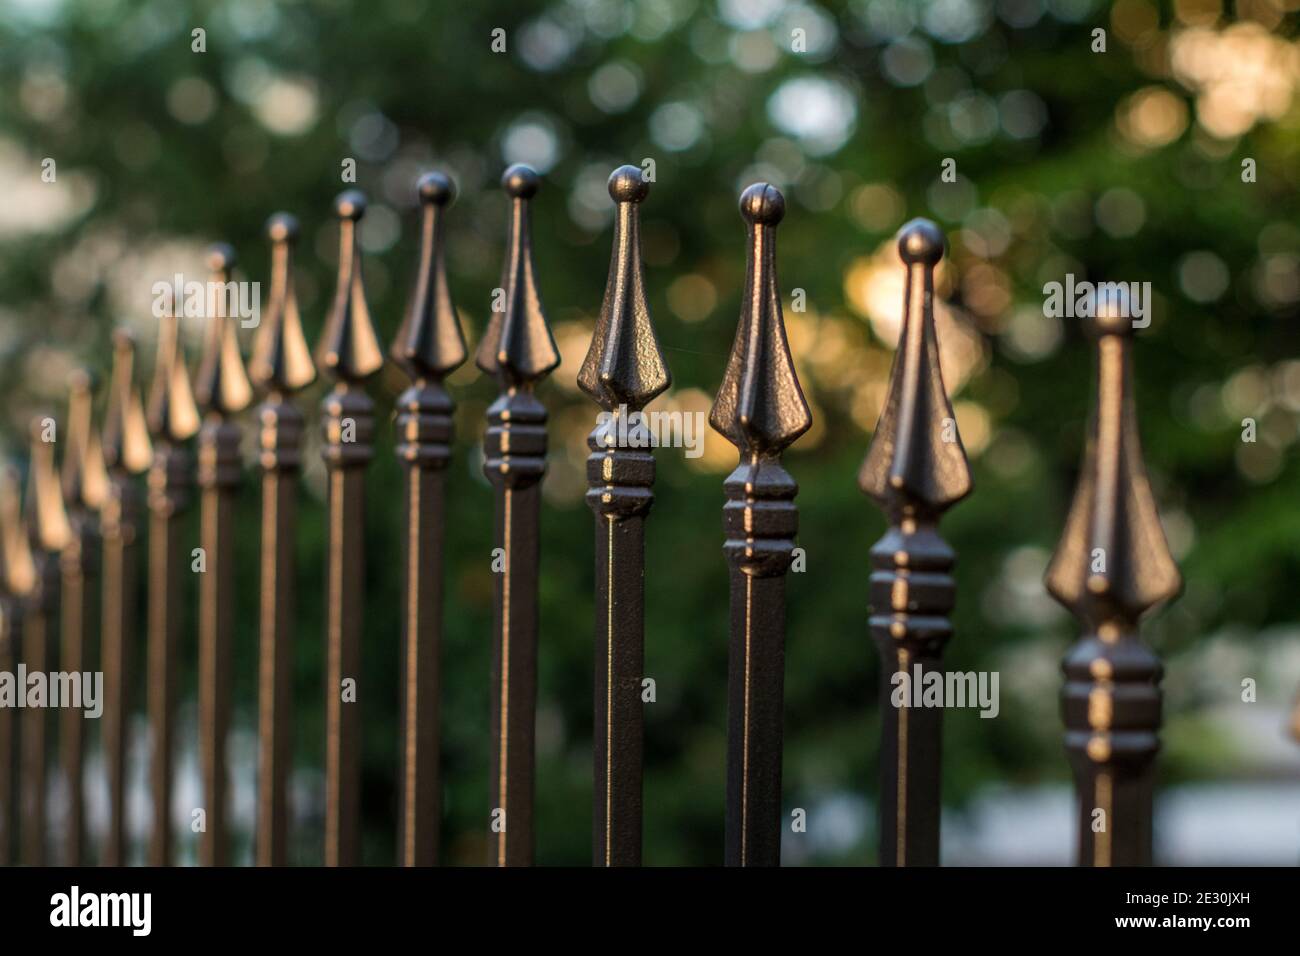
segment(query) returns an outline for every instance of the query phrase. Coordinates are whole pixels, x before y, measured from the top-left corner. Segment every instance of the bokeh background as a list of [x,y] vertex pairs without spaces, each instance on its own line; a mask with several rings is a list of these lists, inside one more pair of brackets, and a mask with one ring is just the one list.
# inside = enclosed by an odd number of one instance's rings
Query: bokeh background
[[[1300,330],[1300,19],[1297,0],[852,0],[569,0],[462,3],[409,0],[7,0],[0,12],[0,429],[4,456],[23,467],[28,417],[64,407],[67,372],[83,364],[105,373],[111,329],[121,323],[136,331],[147,376],[156,340],[150,287],[177,272],[202,279],[205,244],[229,240],[242,255],[241,278],[267,281],[266,216],[283,208],[304,223],[297,288],[313,342],[331,293],[338,235],[329,213],[346,158],[372,202],[361,232],[368,296],[382,339],[393,336],[415,265],[414,179],[429,167],[448,171],[461,191],[447,222],[452,290],[471,345],[484,329],[502,258],[506,204],[496,181],[506,163],[528,161],[545,177],[535,208],[537,273],[564,364],[540,390],[553,415],[543,537],[537,836],[539,863],[589,862],[593,640],[592,517],[583,503],[585,443],[595,409],[574,385],[606,281],[612,208],[604,184],[614,166],[654,159],[657,177],[643,211],[648,297],[675,384],[652,408],[707,411],[734,333],[745,266],[738,191],[760,178],[780,185],[789,205],[777,248],[790,340],[816,423],[791,451],[808,570],[789,578],[784,803],[808,811],[808,832],[786,834],[787,863],[874,862],[879,663],[866,627],[867,551],[885,523],[854,482],[882,401],[900,316],[903,276],[890,238],[905,219],[925,214],[947,230],[951,251],[940,271],[942,364],[977,489],[943,524],[961,559],[951,667],[1001,672],[1001,715],[990,721],[964,710],[945,716],[946,862],[1067,862],[1073,857],[1071,791],[1060,741],[1058,661],[1076,629],[1040,586],[1078,468],[1092,383],[1090,347],[1075,320],[1044,317],[1042,285],[1065,277],[1152,282],[1155,317],[1134,345],[1143,443],[1166,533],[1186,576],[1185,593],[1144,629],[1168,665],[1156,856],[1163,862],[1293,862],[1300,857],[1300,749],[1286,732],[1300,672]],[[727,608],[720,507],[735,450],[711,433],[698,460],[664,449],[648,533],[646,663],[659,697],[646,711],[645,858],[649,864],[715,864],[722,859]],[[491,504],[478,445],[494,385],[469,366],[450,377],[459,434],[451,473],[444,673],[445,863],[481,864],[486,857]],[[399,470],[385,432],[370,477],[363,682],[365,860],[393,861],[398,747]],[[321,860],[323,471],[311,433],[300,527],[294,860]],[[240,854],[249,860],[253,790],[258,523],[250,458],[238,546],[237,704],[231,747]],[[185,641],[186,747],[176,818],[198,802],[193,715],[195,640]],[[144,719],[139,722],[131,812],[141,836],[146,819]],[[373,383],[383,421],[404,381],[388,367]],[[1242,702],[1242,679],[1258,681],[1258,700]],[[506,30],[507,52],[491,52],[493,29]],[[1258,422],[1257,441],[1242,442],[1244,418]],[[56,160],[56,182],[41,181],[43,159]],[[941,181],[943,160],[955,160],[956,182]],[[186,329],[194,360],[201,328]]]

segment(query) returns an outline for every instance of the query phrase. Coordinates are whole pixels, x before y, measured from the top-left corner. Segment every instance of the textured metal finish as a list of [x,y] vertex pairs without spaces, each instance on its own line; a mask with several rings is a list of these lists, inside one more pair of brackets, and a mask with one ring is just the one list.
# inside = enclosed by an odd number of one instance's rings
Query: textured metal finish
[[644,674],[644,521],[653,501],[654,462],[648,432],[638,413],[670,385],[671,379],[654,332],[645,295],[638,208],[650,190],[637,166],[622,166],[611,174],[608,190],[617,207],[611,263],[602,307],[589,350],[578,375],[578,385],[606,412],[589,437],[587,502],[595,516],[596,587],[593,830],[593,863],[598,866],[633,866],[641,863],[643,734],[642,681]]
[[797,378],[785,331],[776,274],[775,231],[785,212],[784,197],[776,187],[758,182],[741,193],[740,211],[747,224],[748,256],[743,309],[724,376],[710,415],[710,424],[739,450],[739,465],[725,481],[724,548],[730,567],[731,632],[729,649],[727,798],[725,861],[730,866],[776,866],[780,861],[785,613],[785,576],[791,564],[797,528],[796,483],[782,465],[781,453],[811,426],[811,415]]
[[179,338],[178,318],[170,313],[161,320],[156,360],[147,409],[147,425],[155,446],[147,480],[147,503],[149,514],[147,655],[147,701],[152,750],[150,764],[151,822],[148,862],[155,867],[172,863],[171,805],[177,685],[177,658],[184,579],[190,575],[191,559],[183,538],[182,517],[192,498],[193,462],[185,444],[198,430],[200,423]]
[[537,662],[540,495],[547,447],[546,410],[534,395],[535,385],[559,364],[560,358],[544,313],[534,274],[529,205],[540,184],[535,171],[519,164],[506,170],[501,183],[512,200],[502,284],[503,308],[493,314],[476,355],[477,367],[496,377],[501,392],[488,410],[484,439],[484,473],[495,488],[494,560],[501,560],[495,577],[491,731],[493,751],[491,766],[490,863],[500,866],[532,864],[534,848],[533,813],[535,715],[537,692]]
[[[906,270],[903,323],[886,399],[859,477],[859,485],[887,514],[890,528],[871,550],[870,628],[882,658],[881,706],[882,710],[880,863],[887,866],[939,865],[942,708],[907,706],[918,675],[942,674],[942,651],[952,632],[949,616],[956,600],[952,571],[956,556],[937,531],[941,514],[972,491],[970,470],[943,381],[933,312],[934,270],[944,253],[945,237],[933,223],[920,219],[907,223],[899,233],[898,248]],[[896,688],[908,691],[903,706],[895,706]]]
[[[107,481],[98,440],[92,424],[92,381],[89,372],[78,371],[72,379],[62,467],[62,482],[69,532],[60,556],[61,586],[61,639],[59,671],[88,674],[98,669],[94,666],[91,634],[96,618],[96,597],[91,583],[97,570],[98,534],[97,510],[103,502]],[[86,862],[85,831],[84,765],[87,725],[82,708],[64,707],[59,713],[62,774],[67,802],[67,815],[64,821],[62,863],[75,867]]]
[[[53,654],[53,620],[60,593],[59,555],[71,535],[57,469],[54,462],[54,444],[45,440],[46,434],[42,419],[32,421],[26,508],[26,527],[30,537],[30,553],[33,564],[32,586],[23,631],[23,659],[29,671],[50,671]],[[30,708],[24,712],[22,729],[23,819],[21,858],[26,865],[43,865],[48,861],[47,766],[50,717],[48,708]]]
[[467,359],[466,347],[449,291],[444,260],[443,210],[455,196],[451,181],[438,172],[424,174],[416,185],[420,203],[420,252],[414,292],[390,353],[412,382],[398,399],[395,414],[396,454],[405,471],[405,531],[403,575],[402,746],[398,840],[398,862],[409,867],[436,864],[441,813],[440,750],[440,656],[443,604],[443,546],[445,521],[444,474],[451,455],[454,407],[442,380]]
[[[224,866],[228,857],[226,740],[230,722],[233,607],[233,507],[241,476],[240,426],[230,419],[248,406],[253,394],[240,353],[235,319],[227,314],[225,296],[216,297],[217,314],[208,315],[203,354],[194,382],[195,398],[204,415],[198,436],[197,477],[201,502],[201,543],[207,567],[199,576],[199,654],[198,665],[199,747],[205,827],[199,837],[199,865]],[[209,249],[210,282],[224,289],[230,281],[235,262],[234,250],[219,243]]]
[[1138,638],[1138,619],[1150,608],[1178,595],[1182,579],[1166,543],[1144,466],[1139,439],[1129,350],[1133,327],[1123,291],[1102,296],[1089,330],[1097,339],[1097,399],[1076,492],[1066,526],[1044,580],[1050,593],[1078,619],[1083,633],[1062,662],[1065,679],[1062,699],[1066,749],[1074,770],[1079,797],[1079,863],[1086,866],[1150,865],[1152,849],[1152,782],[1161,719],[1160,660]]
[[[328,550],[326,566],[326,810],[324,855],[327,866],[348,866],[360,863],[360,700],[364,562],[364,468],[373,456],[374,406],[362,383],[382,367],[383,358],[365,299],[357,224],[365,213],[366,199],[359,191],[346,191],[336,199],[335,208],[340,224],[339,271],[335,297],[316,353],[317,365],[336,382],[322,403],[323,456],[328,472]],[[344,700],[344,681],[356,690]]]
[[258,737],[259,745],[256,844],[256,862],[264,867],[287,864],[288,821],[286,789],[292,757],[291,736],[297,564],[296,559],[297,489],[305,415],[292,402],[292,394],[315,380],[315,370],[303,331],[294,287],[293,254],[299,231],[296,219],[281,212],[267,222],[267,234],[273,248],[268,306],[259,327],[248,371],[266,398],[255,411],[259,427],[259,463],[262,473],[262,509]]
[[136,605],[139,523],[142,500],[136,477],[148,469],[152,455],[142,401],[134,384],[135,346],[129,333],[120,329],[114,335],[114,352],[106,415],[102,430],[102,449],[109,482],[101,509],[102,579],[101,653],[105,695],[101,732],[108,786],[109,806],[108,827],[100,858],[101,865],[118,866],[126,864],[125,803],[126,758],[129,747],[130,688],[138,638]]

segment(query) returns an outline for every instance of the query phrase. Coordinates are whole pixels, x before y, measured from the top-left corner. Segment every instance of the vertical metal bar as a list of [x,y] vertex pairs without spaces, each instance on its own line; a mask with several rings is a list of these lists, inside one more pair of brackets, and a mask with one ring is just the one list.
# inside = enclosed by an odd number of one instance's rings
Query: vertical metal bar
[[281,866],[287,863],[288,824],[286,787],[291,759],[292,678],[297,566],[295,544],[298,479],[304,416],[292,401],[292,394],[314,381],[315,371],[303,332],[293,281],[293,250],[299,230],[296,218],[281,212],[267,222],[267,234],[273,247],[269,304],[258,331],[250,367],[251,377],[267,396],[256,412],[260,427],[259,460],[262,471],[262,523],[259,682],[259,736],[256,859],[260,866]]
[[934,269],[944,253],[945,237],[934,223],[917,218],[900,229],[898,246],[906,271],[902,328],[884,406],[859,475],[859,486],[885,510],[891,526],[871,550],[870,629],[881,656],[881,708],[882,714],[880,863],[887,866],[939,865],[942,708],[912,706],[913,695],[931,674],[942,676],[942,651],[952,632],[949,616],[956,598],[952,572],[956,556],[936,530],[941,514],[972,491],[970,470],[943,382],[933,309]]
[[398,399],[395,420],[396,454],[405,471],[405,530],[402,617],[403,644],[401,793],[398,836],[399,862],[407,867],[436,865],[441,814],[440,751],[440,654],[442,623],[445,470],[451,455],[454,405],[442,382],[468,355],[446,278],[442,212],[455,195],[449,178],[433,171],[422,176],[416,186],[421,205],[421,238],[418,269],[413,296],[390,353],[412,381]]
[[[14,865],[13,850],[18,818],[14,808],[14,799],[18,791],[18,758],[17,737],[18,723],[14,717],[14,709],[6,707],[0,709],[0,866]],[[17,671],[18,651],[17,611],[18,603],[4,585],[3,557],[0,557],[0,674],[12,674]]]
[[[18,826],[18,723],[15,708],[7,705],[0,708],[0,866],[9,866],[15,864]],[[20,655],[22,596],[11,592],[6,566],[4,548],[0,544],[0,674],[16,674]],[[25,687],[18,686],[17,693],[25,695]],[[0,537],[5,533],[0,524]]]
[[611,262],[602,307],[589,350],[578,376],[578,385],[603,409],[589,438],[587,502],[595,517],[596,585],[594,715],[593,864],[599,866],[635,866],[641,863],[643,734],[642,681],[644,670],[644,523],[653,501],[654,462],[649,432],[640,416],[645,406],[672,383],[653,328],[645,293],[638,210],[650,189],[637,166],[626,165],[614,170],[607,186],[617,208]]
[[126,864],[125,801],[126,758],[129,747],[130,683],[137,639],[136,594],[138,567],[137,546],[139,531],[138,524],[142,497],[134,478],[148,469],[152,454],[142,402],[133,382],[135,362],[135,342],[125,329],[115,332],[113,362],[106,415],[102,431],[103,456],[108,475],[108,487],[101,510],[102,560],[102,608],[101,641],[105,696],[101,727],[109,796],[108,828],[100,859],[101,865],[118,866]]
[[[55,422],[49,417],[35,419],[31,425],[30,461],[28,474],[26,527],[30,537],[30,551],[33,562],[32,587],[24,623],[23,656],[27,669],[32,672],[48,672],[54,636],[53,620],[59,601],[59,554],[67,543],[70,532],[57,470],[54,461]],[[46,865],[48,845],[47,775],[49,708],[27,708],[24,714],[22,731],[23,815],[22,860],[26,865]]]
[[[0,466],[0,672],[15,673],[22,658],[23,617],[34,583],[35,571],[21,514],[20,488],[17,473],[11,466],[4,464]],[[0,865],[12,865],[18,862],[21,809],[20,716],[12,707],[3,707],[0,711]],[[26,695],[26,688],[20,685],[17,694]]]
[[[97,569],[98,530],[95,512],[102,503],[106,484],[98,441],[94,434],[92,420],[92,379],[85,370],[76,372],[72,378],[67,431],[62,467],[62,487],[70,532],[60,556],[61,584],[61,644],[59,670],[89,678],[94,670],[90,632],[95,618],[96,595],[90,583]],[[60,710],[60,736],[62,773],[67,795],[67,815],[64,828],[63,864],[76,867],[85,863],[84,770],[86,723],[82,708],[66,706]]]
[[335,296],[317,352],[317,363],[336,383],[322,403],[323,456],[328,472],[328,542],[326,592],[326,778],[325,863],[330,866],[351,866],[360,863],[360,701],[364,560],[364,469],[373,456],[374,405],[361,384],[382,367],[383,359],[365,299],[357,225],[366,210],[366,198],[357,190],[339,194],[334,205],[340,222],[339,276]]
[[1150,608],[1178,595],[1182,579],[1166,543],[1146,472],[1139,440],[1129,347],[1134,333],[1128,299],[1122,290],[1101,296],[1090,329],[1098,344],[1097,398],[1078,483],[1066,526],[1044,580],[1050,593],[1076,617],[1083,631],[1080,640],[1069,649],[1063,663],[1065,682],[1062,697],[1066,749],[1073,768],[1079,797],[1078,832],[1079,864],[1097,866],[1150,865],[1152,854],[1153,771],[1161,720],[1160,659],[1138,639],[1138,619]]
[[512,202],[501,288],[503,308],[493,313],[475,358],[479,369],[496,377],[501,392],[488,410],[484,439],[484,473],[495,488],[494,554],[501,561],[494,585],[494,625],[492,666],[490,859],[493,866],[532,865],[534,848],[533,823],[534,750],[537,685],[537,662],[540,494],[547,446],[546,410],[533,393],[537,383],[559,365],[560,359],[542,306],[533,264],[529,203],[540,185],[533,169],[519,163],[507,169],[501,182]]
[[[17,826],[16,806],[18,789],[17,760],[17,722],[12,708],[0,708],[0,866],[9,866],[14,864]],[[0,600],[0,672],[15,674],[18,657],[17,643],[20,638],[15,609],[18,603],[6,593]]]
[[162,319],[146,419],[155,446],[147,482],[147,504],[149,512],[148,575],[148,709],[152,746],[150,777],[152,812],[149,854],[149,865],[166,866],[172,862],[171,805],[177,681],[177,652],[181,614],[183,574],[189,574],[190,556],[184,547],[182,519],[192,495],[192,461],[184,443],[196,433],[200,423],[179,338],[178,318],[172,313]]
[[[199,659],[198,663],[199,745],[205,824],[199,840],[199,864],[218,867],[227,864],[227,774],[225,748],[230,719],[233,604],[233,507],[241,476],[241,427],[230,419],[248,406],[253,394],[240,354],[234,323],[224,293],[209,298],[209,309],[216,305],[215,314],[209,314],[203,354],[194,382],[194,395],[204,417],[198,436],[197,480],[201,497],[201,545],[207,565],[199,577]],[[209,266],[212,272],[209,288],[229,289],[236,255],[230,246],[216,243],[209,251]]]
[[776,276],[775,231],[785,212],[784,197],[776,187],[760,182],[745,189],[740,198],[740,211],[747,224],[748,252],[744,302],[733,346],[710,417],[711,426],[739,449],[739,464],[724,484],[727,499],[724,509],[725,550],[730,566],[731,633],[729,650],[726,863],[730,866],[777,866],[780,860],[785,614],[785,576],[791,564],[797,529],[796,483],[782,465],[781,453],[811,426],[811,415],[797,378],[786,336]]

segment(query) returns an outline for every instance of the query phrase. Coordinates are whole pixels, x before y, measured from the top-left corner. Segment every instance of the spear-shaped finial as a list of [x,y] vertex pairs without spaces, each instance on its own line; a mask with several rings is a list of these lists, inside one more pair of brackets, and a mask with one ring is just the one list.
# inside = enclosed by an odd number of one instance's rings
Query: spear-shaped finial
[[778,188],[764,182],[749,186],[740,198],[740,211],[747,224],[749,250],[742,313],[722,383],[710,415],[710,424],[741,450],[742,454],[777,455],[811,427],[810,411],[796,375],[785,332],[776,273],[775,232],[785,213],[785,200]]
[[356,189],[340,193],[335,202],[335,211],[340,223],[340,243],[336,292],[317,351],[317,363],[337,381],[361,382],[382,368],[383,358],[366,301],[361,264],[361,252],[357,234],[358,224],[365,214],[367,203],[365,195]]
[[1065,657],[1062,701],[1066,748],[1073,766],[1079,798],[1078,831],[1080,864],[1097,866],[1150,864],[1152,849],[1153,770],[1161,719],[1160,660],[1137,636],[1137,622],[1145,611],[1178,595],[1182,580],[1166,542],[1143,462],[1137,424],[1129,350],[1133,329],[1128,299],[1122,287],[1100,296],[1090,330],[1097,340],[1097,398],[1077,488],[1063,535],[1044,578],[1048,591],[1078,619],[1084,632]]
[[152,460],[152,449],[142,400],[134,382],[135,356],[135,340],[126,328],[119,328],[113,334],[113,359],[108,391],[108,401],[102,431],[102,453],[105,466],[110,473],[139,474],[147,470]]
[[785,624],[785,577],[791,565],[799,516],[794,501],[798,485],[780,461],[783,450],[811,426],[811,414],[795,372],[785,330],[776,276],[775,229],[784,216],[784,197],[775,186],[758,182],[741,193],[740,211],[747,224],[748,250],[743,306],[730,357],[710,417],[710,424],[740,450],[738,466],[724,483],[724,549],[730,565],[731,632],[729,645],[726,864],[734,866],[770,866],[779,865]]
[[180,340],[179,320],[173,309],[162,317],[153,377],[150,389],[146,419],[150,433],[155,442],[181,443],[196,434],[201,424]]
[[1133,329],[1126,293],[1122,289],[1099,297],[1096,317],[1089,322],[1089,330],[1098,342],[1098,379],[1097,400],[1079,480],[1064,533],[1045,576],[1048,591],[1089,629],[1109,624],[1128,632],[1146,610],[1179,594],[1182,579],[1165,539],[1143,461],[1133,397],[1129,350]]
[[31,595],[37,583],[36,567],[31,550],[31,544],[23,516],[20,480],[17,470],[11,465],[5,464],[0,470],[0,548],[3,552],[4,579],[0,585],[10,593],[26,598]]
[[233,318],[230,314],[228,290],[232,289],[231,274],[236,263],[234,249],[223,243],[218,243],[209,248],[208,263],[211,272],[208,301],[210,308],[203,352],[194,385],[195,398],[203,412],[225,416],[236,414],[247,407],[252,398],[252,390],[241,355]]
[[969,466],[942,378],[933,312],[934,270],[944,253],[945,240],[935,223],[919,218],[905,225],[899,233],[898,248],[906,270],[903,325],[884,407],[859,474],[859,487],[892,514],[906,507],[937,515],[969,494],[972,488]]
[[933,222],[917,218],[900,229],[897,246],[906,271],[902,327],[884,405],[859,476],[859,485],[887,513],[891,526],[871,550],[870,628],[882,657],[881,860],[882,865],[939,865],[942,709],[912,708],[927,677],[942,673],[942,652],[953,631],[949,618],[955,602],[954,552],[938,533],[937,522],[943,511],[970,493],[972,485],[969,467],[942,377],[933,308],[934,270],[944,253],[945,237]]
[[454,200],[455,190],[450,178],[439,172],[427,172],[417,182],[417,191],[421,207],[419,257],[414,290],[402,323],[390,349],[390,354],[412,380],[443,378],[463,363],[467,356],[466,345],[451,297],[445,266],[444,211]]
[[69,384],[70,390],[66,446],[62,464],[61,481],[65,503],[70,513],[96,510],[101,506],[107,489],[107,477],[99,439],[93,427],[93,377],[87,369],[80,369],[73,373]]
[[263,391],[289,394],[304,388],[314,380],[316,373],[310,350],[304,335],[295,291],[293,269],[294,250],[299,234],[299,222],[290,214],[281,212],[271,216],[266,225],[267,236],[272,245],[271,277],[267,313],[262,317],[249,366],[250,377]]
[[34,550],[48,554],[60,552],[68,541],[70,531],[59,474],[54,461],[55,421],[48,417],[36,417],[30,424],[30,460],[27,491],[27,523]]
[[589,350],[578,374],[578,386],[606,410],[611,412],[621,405],[633,411],[639,410],[670,385],[671,379],[651,322],[644,286],[644,268],[641,256],[639,206],[649,193],[649,184],[635,165],[625,165],[613,171],[608,184],[609,192],[617,207],[610,267],[602,307]]
[[485,373],[497,375],[511,386],[539,380],[559,365],[560,358],[544,312],[534,273],[529,205],[539,186],[539,178],[534,170],[522,163],[507,168],[501,183],[511,198],[511,212],[506,255],[502,273],[501,290],[504,296],[503,308],[494,312],[478,349],[476,363]]

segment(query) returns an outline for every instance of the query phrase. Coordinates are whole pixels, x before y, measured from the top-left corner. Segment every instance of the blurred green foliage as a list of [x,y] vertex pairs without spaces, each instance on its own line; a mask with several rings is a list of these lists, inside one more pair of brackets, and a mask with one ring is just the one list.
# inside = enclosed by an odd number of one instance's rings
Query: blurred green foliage
[[[0,235],[0,384],[6,452],[21,463],[26,417],[64,402],[60,371],[74,361],[105,371],[110,329],[123,320],[141,330],[142,366],[152,367],[151,315],[121,311],[158,279],[134,253],[169,241],[234,243],[246,278],[267,280],[266,216],[283,208],[304,222],[299,284],[309,339],[319,332],[333,277],[332,203],[344,158],[355,158],[379,228],[400,220],[400,236],[367,256],[366,279],[381,338],[396,331],[415,262],[413,181],[422,168],[445,167],[462,193],[448,220],[452,287],[472,341],[482,332],[498,276],[506,206],[495,181],[506,162],[537,152],[549,159],[535,209],[538,277],[554,325],[591,325],[606,278],[609,230],[576,203],[616,165],[654,158],[657,178],[643,210],[650,303],[677,389],[716,389],[737,318],[745,262],[738,190],[764,176],[788,191],[778,253],[783,290],[806,289],[810,309],[795,347],[836,331],[873,371],[871,383],[825,381],[801,364],[820,436],[791,449],[808,571],[789,577],[785,805],[815,810],[847,795],[871,802],[876,787],[878,663],[866,626],[867,551],[885,524],[854,483],[871,427],[854,402],[882,382],[889,349],[855,303],[849,274],[911,215],[930,215],[949,231],[953,267],[944,293],[982,351],[957,397],[982,414],[989,434],[972,449],[977,492],[945,518],[944,532],[960,554],[952,668],[1003,671],[1001,719],[951,712],[945,720],[945,798],[957,806],[984,783],[1062,780],[1055,666],[1074,626],[1031,591],[1060,529],[1079,459],[1091,389],[1091,349],[1072,320],[1032,355],[1013,340],[1041,318],[1042,284],[1064,274],[1153,283],[1156,319],[1135,346],[1143,439],[1159,503],[1174,522],[1187,593],[1147,629],[1171,668],[1167,781],[1222,772],[1222,753],[1183,712],[1237,689],[1179,684],[1178,663],[1213,632],[1246,634],[1300,617],[1296,367],[1282,360],[1300,354],[1295,287],[1272,273],[1298,262],[1296,105],[1225,137],[1202,128],[1196,92],[1169,74],[1170,39],[1187,28],[1166,4],[1089,2],[825,3],[575,0],[564,2],[26,0],[0,12],[0,158],[6,190],[37,203],[33,222],[15,210]],[[646,717],[645,859],[650,864],[715,863],[722,856],[727,608],[720,516],[722,475],[663,450],[648,532],[646,666],[659,692]],[[446,862],[481,863],[487,817],[491,503],[477,448],[494,384],[466,369],[452,378],[459,436],[450,476],[443,712]],[[539,862],[584,864],[590,851],[592,675],[592,519],[570,480],[544,511],[537,831]],[[399,470],[386,432],[370,472],[363,683],[365,860],[393,860],[398,746]],[[322,750],[322,503],[310,474],[301,512],[296,744],[302,766],[319,768]],[[255,719],[258,504],[251,472],[239,507],[237,721]],[[540,391],[552,411],[555,482],[582,464],[574,443],[596,411],[572,386],[585,341],[562,335],[566,364]],[[34,200],[45,156],[90,199],[58,221]],[[871,830],[843,841],[791,846],[798,859],[861,863],[874,858]],[[669,305],[671,284],[686,273],[704,277],[716,301]],[[848,106],[820,87],[790,116],[776,97],[807,77],[848,93]],[[1229,282],[1209,299],[1196,283],[1207,249]],[[385,421],[403,379],[387,368],[373,388]],[[1280,14],[1259,29],[1294,50],[1296,15]],[[296,836],[297,860],[320,860],[318,820]],[[807,56],[790,51],[792,28],[831,37]],[[1146,118],[1125,113],[1147,88],[1168,91]],[[1240,442],[1242,402],[1260,419],[1260,444]],[[1107,195],[1141,227],[1107,226]],[[966,300],[991,289],[1007,300],[981,310]],[[939,181],[944,158],[955,157],[959,184]],[[1257,161],[1258,182],[1241,183],[1241,159]],[[1106,53],[1090,50],[1095,26],[1109,30]],[[184,686],[193,690],[195,646],[188,642]],[[1139,149],[1123,123],[1159,139]],[[490,48],[496,27],[507,31],[507,53]],[[206,29],[206,52],[192,51],[193,28]],[[313,409],[324,393],[318,384],[301,397]],[[631,75],[631,101],[610,101]]]

